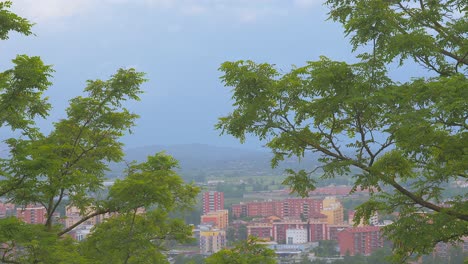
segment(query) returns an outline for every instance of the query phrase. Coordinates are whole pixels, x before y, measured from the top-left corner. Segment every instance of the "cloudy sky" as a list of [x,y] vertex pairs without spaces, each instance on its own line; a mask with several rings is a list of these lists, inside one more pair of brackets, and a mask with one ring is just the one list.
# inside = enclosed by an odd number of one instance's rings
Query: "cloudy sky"
[[[128,106],[133,111],[141,115],[133,134],[125,137],[124,141],[128,147],[156,144],[182,144],[199,143],[223,146],[239,146],[238,141],[228,136],[219,137],[219,132],[213,129],[218,117],[225,115],[231,111],[230,88],[223,87],[219,79],[221,73],[217,70],[222,62],[243,59],[274,63],[286,71],[292,65],[303,65],[305,61],[317,60],[321,54],[337,60],[352,60],[352,53],[339,25],[327,20],[327,8],[319,0],[117,0],[14,0],[13,11],[36,23],[34,30],[36,36],[28,37],[13,35],[10,40],[0,44],[3,58],[0,63],[2,69],[8,66],[8,60],[18,54],[39,55],[48,64],[52,64],[56,70],[53,80],[54,84],[47,93],[55,107],[49,119],[40,123],[45,131],[50,130],[52,122],[63,117],[69,99],[80,94],[87,79],[107,78],[120,67],[133,67],[146,73],[149,80],[144,86],[145,93],[142,97],[142,101]],[[244,147],[259,148],[260,143],[251,138]]]

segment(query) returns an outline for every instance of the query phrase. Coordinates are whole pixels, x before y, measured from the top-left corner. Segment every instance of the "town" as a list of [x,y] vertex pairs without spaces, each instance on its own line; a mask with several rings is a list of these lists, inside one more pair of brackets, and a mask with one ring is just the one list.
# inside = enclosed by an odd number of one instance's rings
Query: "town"
[[[303,198],[291,196],[288,189],[281,189],[274,191],[263,191],[250,193],[265,197],[264,201],[248,199],[226,207],[224,192],[207,190],[200,195],[201,212],[199,224],[192,224],[195,244],[177,246],[167,252],[168,257],[174,264],[177,259],[189,259],[194,256],[206,257],[231,246],[236,241],[245,240],[251,236],[258,238],[259,242],[276,252],[279,263],[300,263],[301,260],[333,262],[354,256],[370,256],[377,251],[391,248],[391,242],[384,239],[381,228],[393,223],[392,219],[398,218],[398,213],[387,215],[374,214],[368,222],[354,222],[355,210],[343,206],[342,200],[363,200],[369,195],[368,190],[356,190],[351,194],[351,186],[331,186],[320,187],[309,193],[309,197]],[[95,226],[116,214],[109,213],[95,216],[80,223],[83,214],[80,209],[74,206],[65,206],[63,216],[58,211],[54,216],[54,221],[66,228],[76,226],[68,235],[78,241],[84,241]],[[45,224],[46,207],[36,205],[29,205],[25,207],[18,207],[11,203],[0,203],[0,218],[15,216],[28,224]],[[462,252],[468,252],[468,237],[463,242],[455,245],[440,242],[434,249],[433,255],[446,260],[454,249],[460,248]],[[225,181],[210,181],[207,189],[212,188]],[[138,214],[146,213],[144,208],[139,208]]]
[[0,40],[3,54],[0,75],[0,263],[71,264],[425,264],[468,264],[468,0],[240,0],[98,0],[0,0]]

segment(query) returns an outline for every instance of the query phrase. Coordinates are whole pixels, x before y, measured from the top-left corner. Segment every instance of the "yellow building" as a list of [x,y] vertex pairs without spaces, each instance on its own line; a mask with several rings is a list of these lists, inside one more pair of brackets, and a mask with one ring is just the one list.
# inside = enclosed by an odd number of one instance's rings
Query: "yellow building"
[[227,229],[229,220],[228,219],[228,210],[217,210],[219,211],[210,212],[206,214],[201,216],[201,224],[213,224],[213,227],[215,227],[219,229]]
[[214,230],[206,231],[200,231],[200,253],[203,254],[212,254],[217,252],[224,248],[226,245],[226,232],[223,230],[212,229]]
[[[66,209],[65,227],[68,228],[72,226],[78,222],[82,219],[83,215],[79,214],[81,213],[80,209],[74,206],[67,206]],[[93,217],[89,219],[82,223],[84,225],[94,225],[98,223],[99,221],[98,217]],[[90,212],[85,212],[82,214],[87,214],[91,212],[89,209]]]
[[323,201],[323,210],[321,210],[321,213],[327,216],[327,223],[330,225],[339,225],[344,223],[343,210],[344,212],[343,207],[340,201],[335,197],[326,197]]

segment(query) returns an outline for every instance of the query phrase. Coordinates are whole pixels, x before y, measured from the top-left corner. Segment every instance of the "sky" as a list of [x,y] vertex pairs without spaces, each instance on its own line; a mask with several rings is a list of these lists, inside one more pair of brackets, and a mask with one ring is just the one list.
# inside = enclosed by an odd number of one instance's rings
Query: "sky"
[[53,122],[65,117],[65,111],[69,99],[81,95],[87,79],[106,79],[118,69],[132,67],[147,74],[149,81],[142,86],[144,93],[140,102],[128,104],[128,109],[140,115],[132,134],[122,138],[127,148],[149,145],[165,145],[198,143],[210,145],[260,149],[263,143],[249,137],[242,147],[238,140],[226,135],[222,136],[213,128],[218,118],[232,111],[231,88],[223,86],[219,78],[222,74],[218,69],[223,61],[246,60],[273,63],[286,72],[292,65],[302,66],[306,61],[317,60],[322,55],[338,60],[353,61],[353,53],[340,25],[327,20],[327,9],[321,0],[13,0],[13,11],[35,23],[33,30],[35,36],[12,35],[10,40],[0,43],[2,58],[0,68],[5,69],[17,53],[40,56],[46,64],[52,64],[54,69],[53,85],[46,93],[54,107],[49,118],[38,122],[43,131],[50,131]]

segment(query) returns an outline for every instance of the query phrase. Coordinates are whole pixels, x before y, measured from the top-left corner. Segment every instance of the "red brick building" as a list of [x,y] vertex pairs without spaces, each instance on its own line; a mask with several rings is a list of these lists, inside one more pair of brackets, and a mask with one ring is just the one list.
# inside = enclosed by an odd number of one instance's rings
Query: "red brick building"
[[323,205],[322,200],[313,199],[307,198],[294,198],[290,199],[283,200],[283,215],[279,217],[284,217],[299,218],[303,217],[305,218],[309,218],[309,215],[313,214],[318,213],[322,210]]
[[[322,187],[317,188],[313,191],[309,192],[309,195],[336,195],[340,196],[349,195],[352,189],[352,186],[348,186],[342,185],[338,186],[330,185],[332,186]],[[356,188],[358,189],[354,192],[357,193],[367,193],[370,191],[366,190],[362,190],[361,188]]]
[[328,225],[328,236],[327,240],[331,240],[338,241],[338,233],[342,231],[351,227],[351,226],[347,224],[342,224],[344,225]]
[[46,208],[42,206],[28,205],[27,207],[23,208],[17,208],[16,214],[17,218],[27,223],[32,224],[45,224],[46,220]]
[[232,216],[236,218],[239,218],[247,215],[247,205],[243,203],[239,203],[241,204],[232,205],[231,209],[232,213]]
[[257,224],[247,226],[247,234],[250,236],[254,236],[266,241],[269,241],[273,239],[273,225],[269,223],[255,223]]
[[222,192],[211,191],[203,193],[203,214],[206,214],[210,212],[213,212],[224,209],[224,193]]
[[232,213],[235,218],[244,217],[261,217],[276,216],[282,218],[288,217],[289,218],[305,218],[307,219],[314,216],[322,210],[322,200],[307,198],[293,198],[289,199],[273,201],[249,202],[232,206]]
[[338,233],[338,242],[340,249],[340,255],[345,256],[348,251],[350,255],[353,256],[357,254],[365,255],[369,255],[375,250],[383,247],[383,239],[381,236],[380,227],[374,226],[367,226],[363,227],[348,228]]

